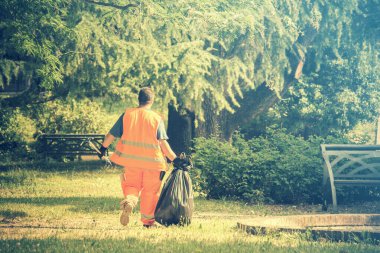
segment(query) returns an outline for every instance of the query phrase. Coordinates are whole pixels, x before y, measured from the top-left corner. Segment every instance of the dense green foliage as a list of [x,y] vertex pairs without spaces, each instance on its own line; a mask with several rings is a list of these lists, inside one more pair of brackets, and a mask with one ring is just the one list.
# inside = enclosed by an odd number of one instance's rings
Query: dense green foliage
[[213,138],[209,139],[199,138],[195,141],[195,166],[197,170],[193,172],[193,177],[197,183],[197,188],[211,198],[226,198],[239,199],[249,202],[255,202],[298,203],[319,203],[321,198],[322,166],[322,160],[319,144],[324,141],[316,137],[308,140],[288,134],[282,129],[275,130],[269,129],[266,135],[246,140],[238,134],[234,136],[232,144]]
[[[65,96],[71,94],[81,97],[86,96],[107,96],[117,100],[135,98],[138,87],[150,84],[155,88],[163,105],[170,101],[195,112],[198,118],[202,118],[202,102],[205,96],[213,97],[212,106],[216,111],[231,110],[239,105],[236,98],[241,97],[244,89],[251,89],[264,82],[275,91],[280,91],[284,81],[284,73],[290,73],[288,53],[295,50],[302,55],[301,51],[306,51],[297,41],[300,35],[313,29],[318,31],[315,46],[321,53],[327,48],[338,53],[342,43],[351,43],[351,22],[352,14],[361,21],[357,0],[347,2],[318,0],[297,2],[291,1],[235,1],[221,0],[216,2],[204,1],[142,1],[138,4],[127,9],[116,8],[93,4],[88,1],[65,0],[55,1],[48,0],[34,1],[6,0],[1,3],[1,30],[3,79],[7,83],[11,83],[12,77],[23,71],[30,76],[36,89],[33,93],[44,91],[53,95]],[[318,62],[323,54],[319,54],[309,61]],[[121,4],[121,1],[109,1],[110,4]],[[358,43],[365,38],[355,39]]]
[[0,152],[6,150],[13,149],[17,147],[24,147],[28,143],[33,142],[33,135],[36,131],[35,122],[31,119],[23,114],[20,110],[0,110]]
[[[326,136],[330,134],[340,135],[345,133],[355,127],[358,123],[368,121],[373,121],[377,118],[380,107],[380,86],[377,80],[380,80],[379,71],[365,71],[371,68],[380,69],[380,62],[376,61],[374,67],[367,60],[364,64],[364,69],[354,68],[355,64],[349,64],[344,61],[325,62],[326,64],[317,75],[312,75],[298,83],[288,91],[289,96],[281,102],[278,106],[280,114],[285,116],[283,122],[283,126],[290,129],[296,134],[301,134],[305,136],[313,135]],[[373,75],[368,74],[368,72],[373,73]]]
[[[0,59],[2,71],[1,86],[15,82],[25,82],[30,79],[33,87],[19,103],[70,95],[76,98],[99,96],[114,103],[123,100],[135,99],[139,86],[152,85],[158,94],[157,101],[164,108],[169,102],[194,112],[197,119],[203,119],[203,105],[205,97],[212,98],[209,105],[217,113],[224,110],[232,112],[240,106],[238,100],[248,91],[263,83],[278,93],[283,87],[285,78],[291,71],[288,55],[294,54],[301,58],[309,51],[315,52],[312,57],[307,56],[307,61],[315,65],[323,64],[323,57],[328,51],[336,57],[348,58],[344,52],[354,46],[359,53],[367,46],[373,47],[376,36],[363,36],[362,31],[363,26],[375,32],[379,24],[372,17],[376,12],[378,0],[345,2],[320,0],[308,1],[236,1],[222,0],[214,2],[206,1],[142,1],[127,8],[114,8],[124,4],[120,1],[105,1],[109,6],[95,4],[91,1],[64,0],[56,1],[47,0],[35,1],[7,0],[0,3],[1,41]],[[312,44],[311,41],[314,33],[318,34]],[[373,53],[376,59],[378,49],[374,48]]]
[[34,115],[33,116],[36,120],[39,133],[49,133],[53,134],[58,133],[71,133],[75,134],[90,133],[101,133],[105,134],[116,120],[113,116],[107,116],[105,112],[98,103],[87,100],[82,100],[78,102],[74,100],[68,101],[58,101],[49,102],[38,110],[33,110]]
[[51,90],[58,85],[62,83],[65,75],[62,63],[62,54],[72,41],[74,35],[64,20],[68,18],[68,13],[65,7],[69,1],[56,1],[50,0],[28,1],[7,0],[0,3],[0,26],[1,34],[0,39],[1,43],[0,52],[0,66],[2,75],[0,79],[0,87],[7,85],[15,81],[20,74],[26,79],[32,78],[34,82],[38,82],[39,89]]
[[346,134],[360,123],[376,121],[380,107],[380,62],[378,56],[371,48],[367,48],[366,50],[357,55],[354,54],[346,59],[331,59],[336,57],[330,56],[325,56],[325,62],[320,68],[319,72],[310,74],[294,84],[284,95],[282,100],[267,113],[262,115],[243,128],[243,132],[249,136],[261,135],[267,126],[275,125],[284,127],[291,133],[304,136],[306,138],[312,135],[317,135],[322,137],[330,135],[341,136]]

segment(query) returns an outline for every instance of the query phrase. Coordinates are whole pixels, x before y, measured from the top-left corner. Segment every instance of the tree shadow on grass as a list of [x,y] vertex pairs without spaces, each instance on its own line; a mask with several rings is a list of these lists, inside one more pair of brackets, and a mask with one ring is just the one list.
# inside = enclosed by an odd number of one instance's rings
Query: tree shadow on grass
[[113,212],[119,210],[119,206],[120,198],[112,197],[38,197],[34,198],[0,198],[0,205],[12,203],[13,204],[26,204],[38,206],[47,206],[68,205],[72,206],[69,211],[84,213],[89,213],[93,212],[98,213]]
[[[50,172],[69,171],[94,171],[103,169],[107,167],[105,161],[101,160],[92,160],[88,161],[80,161],[66,162],[48,161],[50,162],[44,161],[20,162],[0,163],[0,171],[6,171],[18,169],[29,170],[34,170]],[[114,165],[113,168],[121,168],[121,167]]]
[[2,210],[4,211],[0,211],[0,217],[4,217],[4,219],[14,219],[20,217],[26,217],[27,215],[27,213],[22,211]]
[[23,184],[27,177],[25,173],[19,173],[17,176],[13,175],[0,175],[0,186],[9,188],[12,187],[17,186]]

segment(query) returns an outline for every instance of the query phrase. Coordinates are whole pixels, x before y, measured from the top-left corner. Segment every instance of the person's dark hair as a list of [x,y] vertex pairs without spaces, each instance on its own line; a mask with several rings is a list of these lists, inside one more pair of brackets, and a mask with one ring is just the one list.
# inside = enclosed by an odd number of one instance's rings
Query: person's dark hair
[[143,87],[139,92],[138,98],[139,104],[140,105],[145,105],[154,100],[154,94],[151,88],[147,87]]

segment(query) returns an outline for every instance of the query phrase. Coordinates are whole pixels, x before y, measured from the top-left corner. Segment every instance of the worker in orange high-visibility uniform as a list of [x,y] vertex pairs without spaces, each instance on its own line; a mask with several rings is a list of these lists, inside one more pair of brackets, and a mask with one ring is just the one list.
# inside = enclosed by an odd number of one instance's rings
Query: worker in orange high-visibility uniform
[[121,224],[126,226],[129,222],[129,216],[136,205],[140,196],[140,207],[141,217],[144,227],[150,227],[154,225],[154,213],[158,200],[158,196],[162,178],[161,173],[167,169],[166,157],[171,161],[178,159],[173,151],[167,141],[167,137],[163,121],[161,117],[150,109],[154,100],[154,94],[152,90],[146,87],[141,89],[138,96],[139,104],[138,108],[130,108],[125,111],[106,136],[100,148],[101,153],[100,158],[104,155],[109,145],[114,141],[115,137],[120,137],[115,151],[111,157],[111,161],[119,165],[124,166],[124,174],[122,177],[122,188],[125,199],[119,203],[122,211],[120,218]]

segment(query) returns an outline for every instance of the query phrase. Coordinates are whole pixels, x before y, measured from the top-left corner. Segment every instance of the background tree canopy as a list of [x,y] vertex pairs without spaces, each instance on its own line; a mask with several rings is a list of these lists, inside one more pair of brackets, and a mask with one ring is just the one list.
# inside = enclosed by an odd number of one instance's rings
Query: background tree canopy
[[39,91],[49,92],[53,95],[86,97],[109,96],[117,100],[135,98],[138,87],[148,85],[153,86],[161,99],[163,107],[169,102],[194,112],[199,119],[203,119],[203,102],[206,96],[212,98],[211,107],[218,112],[225,110],[232,112],[238,110],[240,105],[238,99],[250,94],[263,83],[278,94],[282,91],[287,76],[292,70],[290,55],[294,54],[303,59],[305,53],[313,48],[315,53],[309,60],[319,66],[323,61],[323,56],[328,51],[336,57],[349,57],[343,53],[355,46],[357,51],[372,50],[377,40],[376,33],[379,23],[374,16],[378,13],[377,1],[351,1],[343,3],[339,1],[305,1],[297,3],[293,1],[263,1],[256,3],[249,1],[176,1],[144,1],[127,4],[123,1],[112,1],[106,2],[64,0],[58,1],[6,1],[1,2],[2,86],[15,83],[18,76],[30,76],[33,86]]

